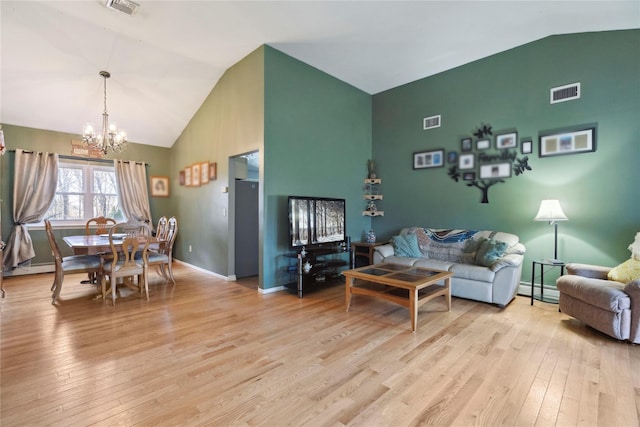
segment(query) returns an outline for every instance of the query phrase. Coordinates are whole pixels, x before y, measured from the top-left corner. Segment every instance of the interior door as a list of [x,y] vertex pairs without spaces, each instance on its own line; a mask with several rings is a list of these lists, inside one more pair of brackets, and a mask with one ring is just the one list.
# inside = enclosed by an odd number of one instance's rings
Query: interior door
[[259,242],[258,197],[259,183],[255,181],[249,181],[237,180],[235,183],[235,274],[237,278],[255,276],[259,274]]

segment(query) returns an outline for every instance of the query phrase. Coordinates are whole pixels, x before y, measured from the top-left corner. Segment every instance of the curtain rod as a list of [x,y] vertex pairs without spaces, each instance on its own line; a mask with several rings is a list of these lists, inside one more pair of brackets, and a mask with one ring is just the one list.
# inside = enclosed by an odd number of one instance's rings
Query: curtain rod
[[[83,161],[100,163],[104,163],[113,164],[113,160],[108,159],[90,158],[81,157],[77,156],[66,155],[58,154],[59,158],[63,159]],[[150,164],[146,164],[142,162],[137,162],[136,160],[135,164],[145,164],[146,168],[150,166]],[[33,154],[34,151],[23,150],[23,152],[29,154]],[[127,160],[123,160],[124,163],[131,163],[131,161]],[[9,152],[14,152],[17,150],[9,150]],[[54,153],[49,153],[47,154],[51,155]]]

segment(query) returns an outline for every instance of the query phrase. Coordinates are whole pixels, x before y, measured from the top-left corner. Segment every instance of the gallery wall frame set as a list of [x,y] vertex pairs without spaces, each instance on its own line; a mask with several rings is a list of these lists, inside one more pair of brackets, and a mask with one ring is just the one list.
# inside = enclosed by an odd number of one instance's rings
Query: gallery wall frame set
[[541,132],[539,138],[539,144],[538,157],[547,157],[561,155],[575,154],[596,151],[596,125],[585,125],[580,127],[570,129],[549,131]]
[[180,185],[188,187],[197,187],[209,183],[217,178],[217,162],[199,162],[186,167],[179,172],[179,181]]
[[413,153],[413,169],[421,169],[443,167],[444,165],[444,149],[438,149],[434,150],[422,151]]

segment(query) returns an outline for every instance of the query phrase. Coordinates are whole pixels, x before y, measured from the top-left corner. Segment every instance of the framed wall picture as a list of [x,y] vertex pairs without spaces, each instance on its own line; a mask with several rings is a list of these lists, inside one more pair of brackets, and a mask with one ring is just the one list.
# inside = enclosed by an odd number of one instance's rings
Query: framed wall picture
[[528,140],[526,140],[521,142],[521,153],[524,154],[528,154],[532,153],[532,141]]
[[495,164],[481,165],[479,175],[480,173],[480,179],[494,179],[511,177],[511,163],[498,163],[500,164]]
[[476,149],[479,150],[485,150],[490,148],[491,142],[489,139],[484,139],[476,141]]
[[496,149],[502,149],[517,148],[517,132],[503,134],[496,136]]
[[473,169],[475,165],[475,155],[473,154],[461,154],[459,158],[459,168],[460,170],[464,170]]
[[209,165],[209,180],[212,181],[217,179],[217,163],[215,162],[210,162]]
[[179,184],[182,186],[186,185],[185,184],[185,171],[183,170],[182,169],[179,173]]
[[151,176],[150,180],[151,196],[154,197],[169,197],[169,177],[165,176]]
[[464,152],[468,152],[472,150],[472,139],[470,138],[465,138],[461,140],[461,151]]
[[442,149],[435,150],[418,152],[413,154],[413,169],[420,169],[440,167],[444,167],[444,150]]
[[191,166],[192,184],[192,186],[200,186],[201,182],[200,181],[201,176],[200,173],[200,163],[196,163]]
[[188,167],[184,169],[185,180],[185,184],[184,185],[188,187],[191,186],[192,186],[192,180],[191,167]]
[[465,172],[463,175],[463,180],[470,181],[474,180],[476,179],[476,175],[475,172]]
[[210,179],[209,170],[209,162],[202,162],[200,165],[200,183],[204,185],[208,183]]
[[539,149],[538,156],[543,157],[561,155],[573,154],[596,151],[596,145],[595,126],[577,130],[571,131],[541,134],[539,138]]
[[455,151],[450,151],[452,152],[448,152],[448,162],[451,163],[457,163],[458,159],[458,153]]

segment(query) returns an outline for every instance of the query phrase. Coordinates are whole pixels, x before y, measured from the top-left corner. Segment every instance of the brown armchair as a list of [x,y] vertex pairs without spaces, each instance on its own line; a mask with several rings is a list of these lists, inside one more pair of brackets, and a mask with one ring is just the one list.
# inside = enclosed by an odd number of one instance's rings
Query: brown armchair
[[561,311],[581,321],[594,329],[620,340],[628,340],[634,343],[640,343],[640,279],[624,283],[608,280],[607,276],[611,268],[584,264],[571,263],[566,266],[567,274],[558,278],[556,283],[559,294],[559,306]]

